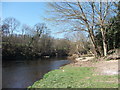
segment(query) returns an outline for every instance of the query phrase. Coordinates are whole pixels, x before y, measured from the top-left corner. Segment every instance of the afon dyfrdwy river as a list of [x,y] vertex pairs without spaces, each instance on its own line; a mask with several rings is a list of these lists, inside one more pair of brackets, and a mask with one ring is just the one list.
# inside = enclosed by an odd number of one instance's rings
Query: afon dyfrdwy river
[[52,70],[57,69],[61,66],[65,64],[67,64],[71,62],[72,61],[65,59],[67,58],[53,58],[49,59],[44,59],[28,60],[22,60],[12,61],[14,60],[7,61],[2,63],[2,88],[26,88],[31,85],[36,81],[41,79],[45,73],[46,73]]

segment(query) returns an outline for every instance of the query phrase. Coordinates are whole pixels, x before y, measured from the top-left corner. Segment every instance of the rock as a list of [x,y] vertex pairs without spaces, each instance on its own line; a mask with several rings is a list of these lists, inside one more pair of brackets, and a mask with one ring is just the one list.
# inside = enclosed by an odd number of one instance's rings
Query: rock
[[84,59],[82,58],[75,58],[77,59],[74,59],[78,61]]
[[113,59],[117,60],[115,59],[120,59],[120,49],[113,49],[109,51],[108,50],[108,54],[107,59],[112,60]]
[[91,60],[95,57],[80,57],[82,58],[77,58],[74,60],[79,61],[86,61]]
[[50,56],[44,56],[44,58],[50,58]]
[[108,54],[107,59],[112,60],[112,59],[117,60],[115,59],[120,59],[120,55],[114,54],[110,55],[109,56]]

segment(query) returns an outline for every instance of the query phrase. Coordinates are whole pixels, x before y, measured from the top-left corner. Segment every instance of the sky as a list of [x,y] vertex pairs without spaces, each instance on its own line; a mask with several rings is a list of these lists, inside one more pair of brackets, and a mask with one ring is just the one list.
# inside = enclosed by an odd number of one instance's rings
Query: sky
[[17,19],[17,20],[21,22],[21,24],[26,24],[32,26],[33,26],[38,23],[46,23],[47,27],[50,29],[51,33],[52,36],[56,38],[64,38],[64,34],[62,33],[56,34],[56,32],[59,32],[59,27],[56,26],[52,24],[49,24],[52,22],[49,22],[43,18],[48,17],[47,12],[48,8],[49,9],[46,2],[2,2],[2,17],[3,19],[9,17],[13,17]]

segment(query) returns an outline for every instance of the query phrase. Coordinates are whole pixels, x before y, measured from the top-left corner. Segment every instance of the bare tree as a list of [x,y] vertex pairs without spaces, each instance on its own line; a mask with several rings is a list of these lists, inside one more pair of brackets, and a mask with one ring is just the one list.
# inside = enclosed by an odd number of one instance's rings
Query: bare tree
[[96,24],[97,25],[99,25],[102,36],[103,49],[104,53],[103,53],[105,57],[107,54],[107,47],[106,34],[106,29],[107,27],[105,26],[112,24],[110,23],[109,22],[109,21],[112,15],[114,15],[114,11],[113,13],[114,9],[112,8],[115,8],[113,4],[115,3],[107,2],[100,2],[99,4],[99,8],[100,9],[96,8],[96,6],[94,6],[95,8],[96,14],[97,12],[98,18]]
[[20,24],[20,22],[14,18],[10,17],[8,18],[6,18],[3,22],[4,25],[8,25],[9,27],[9,31],[11,35],[13,34],[15,30],[17,30]]
[[5,24],[1,26],[1,30],[3,35],[8,36],[10,32],[9,31],[9,25]]
[[22,35],[29,34],[33,33],[32,32],[31,33],[32,29],[29,25],[25,24],[23,24],[22,27]]
[[[107,24],[107,20],[111,17],[111,13],[113,9],[114,8],[113,3],[109,2],[65,2],[59,3],[61,2],[58,2],[54,3],[50,3],[49,5],[53,7],[53,12],[51,13],[55,13],[54,17],[54,21],[55,19],[59,21],[61,20],[62,21],[69,21],[70,24],[72,21],[72,24],[74,27],[73,31],[84,31],[88,32],[89,35],[93,44],[94,50],[95,50],[95,54],[96,56],[100,56],[100,52],[98,48],[95,36],[95,33],[96,27],[94,26],[98,25],[100,28],[102,35],[103,40],[104,56],[108,55],[107,54],[107,48],[105,36],[105,25]],[[58,17],[59,15],[59,19]],[[73,23],[74,21],[74,25]],[[112,14],[113,16],[113,13]]]
[[68,34],[67,33],[65,37],[72,42],[70,42],[71,45],[70,54],[76,54],[80,55],[83,54],[87,54],[88,53],[90,49],[88,48],[90,48],[90,44],[91,44],[87,38],[86,36],[85,38],[85,34],[81,32],[78,31],[73,33],[69,34],[71,33]]
[[37,36],[38,37],[40,37],[42,33],[44,33],[46,28],[47,28],[45,24],[43,23],[38,23],[34,25],[34,29]]

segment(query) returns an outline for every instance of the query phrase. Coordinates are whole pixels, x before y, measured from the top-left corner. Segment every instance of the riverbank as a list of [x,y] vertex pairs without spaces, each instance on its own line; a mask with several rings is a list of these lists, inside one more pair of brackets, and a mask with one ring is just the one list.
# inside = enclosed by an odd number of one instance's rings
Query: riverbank
[[110,61],[101,61],[97,62],[85,61],[78,61],[62,67],[59,69],[51,71],[44,75],[44,78],[36,82],[31,86],[28,88],[118,88],[118,60],[112,60]]

